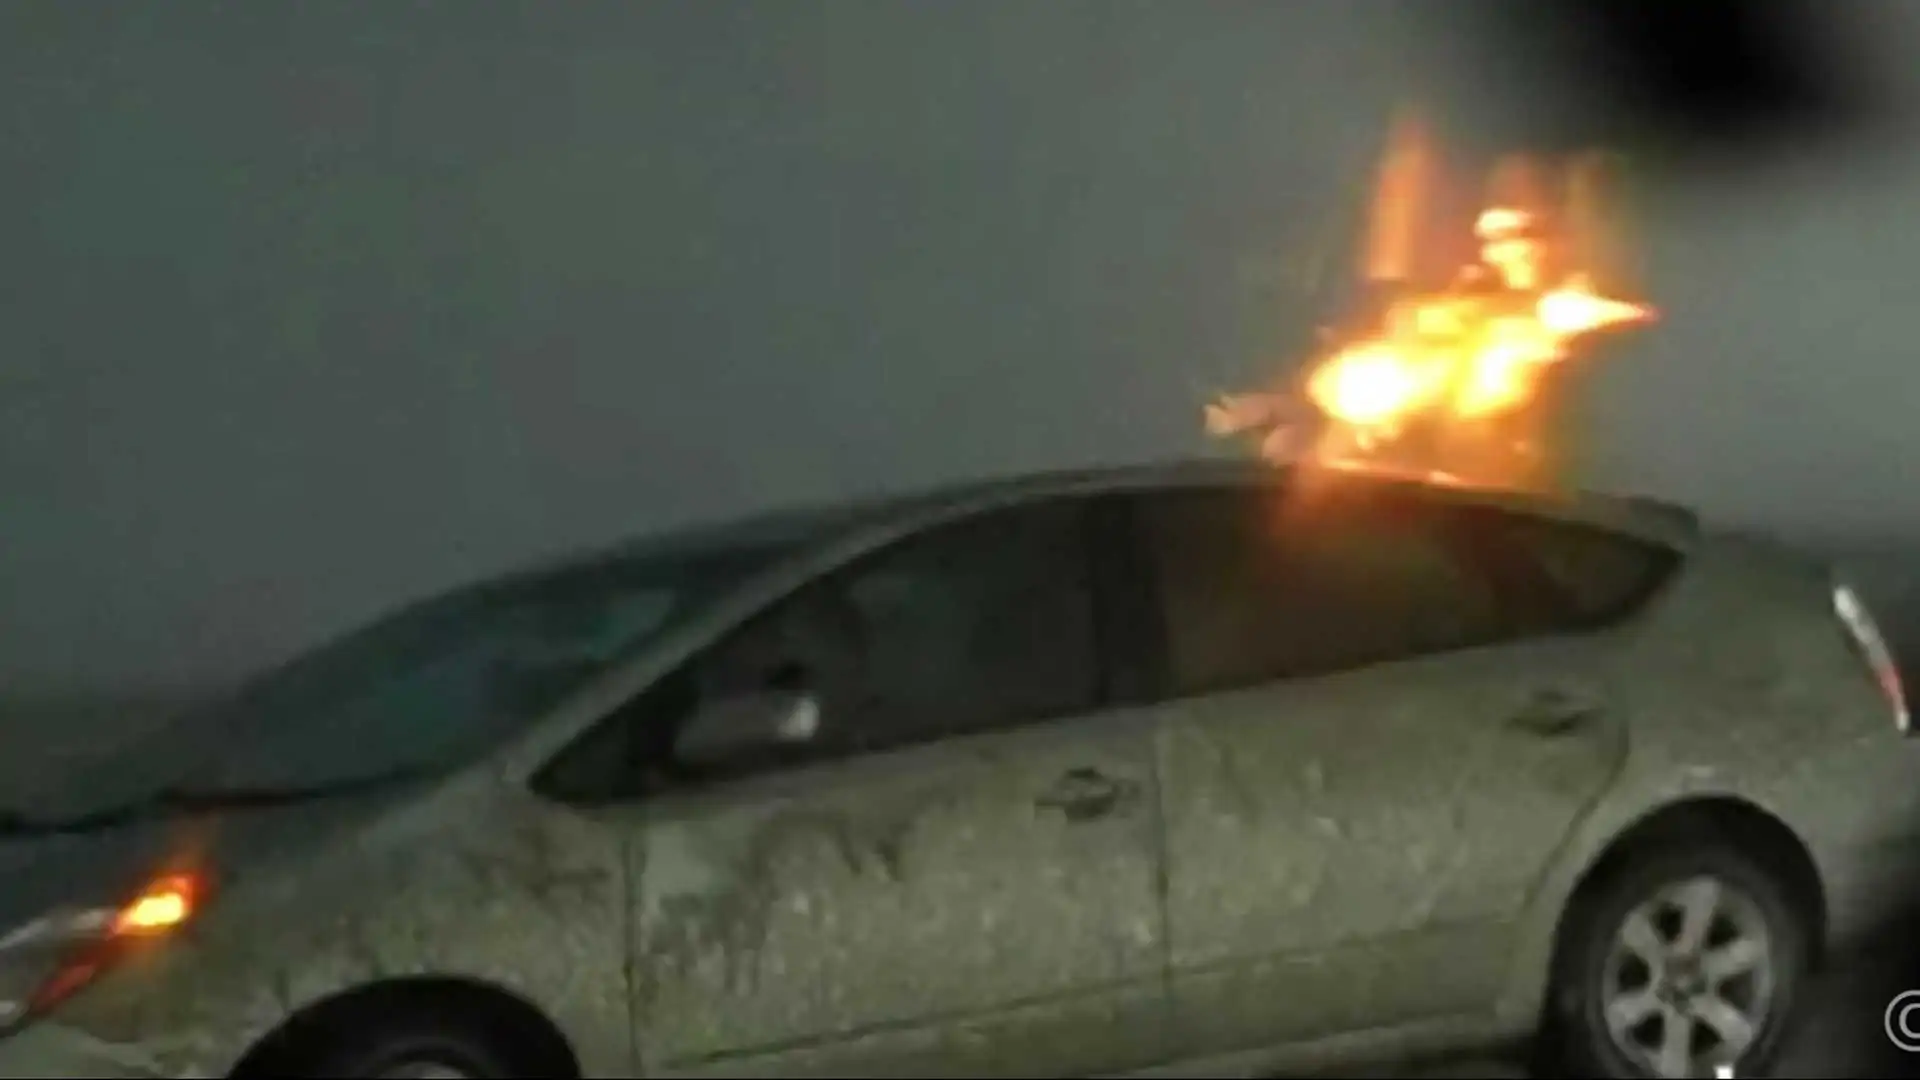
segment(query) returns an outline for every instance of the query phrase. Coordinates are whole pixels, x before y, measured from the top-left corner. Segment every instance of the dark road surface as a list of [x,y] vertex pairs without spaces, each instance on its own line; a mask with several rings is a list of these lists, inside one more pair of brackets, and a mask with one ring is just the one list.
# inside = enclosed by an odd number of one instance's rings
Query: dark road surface
[[[1885,1005],[1902,990],[1920,984],[1910,947],[1874,956],[1863,966],[1855,965],[1825,974],[1815,987],[1788,1053],[1772,1075],[1807,1080],[1889,1080],[1920,1076],[1920,1054],[1906,1054],[1892,1047],[1882,1029]],[[1448,1078],[1528,1077],[1529,1073],[1518,1062],[1476,1059],[1431,1063],[1413,1068],[1389,1067],[1353,1076],[1438,1079]]]
[[[1920,1076],[1920,1054],[1906,1054],[1891,1046],[1883,1031],[1883,1015],[1889,1001],[1904,989],[1920,987],[1920,934],[1909,928],[1888,934],[1867,957],[1835,966],[1818,979],[1800,1017],[1787,1054],[1772,1075],[1807,1080],[1891,1080]],[[1408,1080],[1411,1076],[1428,1080],[1530,1076],[1521,1063],[1481,1058],[1388,1067],[1350,1075]]]
[[1907,938],[1887,951],[1828,974],[1818,986],[1792,1050],[1776,1072],[1778,1076],[1806,1078],[1871,1078],[1920,1077],[1920,1054],[1903,1053],[1889,1043],[1883,1028],[1885,1008],[1903,990],[1920,986],[1920,949],[1911,930],[1900,936]]

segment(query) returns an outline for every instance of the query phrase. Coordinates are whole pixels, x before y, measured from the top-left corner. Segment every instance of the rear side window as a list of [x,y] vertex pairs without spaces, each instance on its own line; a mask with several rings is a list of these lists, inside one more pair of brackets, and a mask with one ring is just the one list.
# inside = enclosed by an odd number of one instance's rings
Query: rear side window
[[1673,549],[1584,525],[1500,511],[1471,511],[1478,519],[1475,532],[1489,542],[1488,556],[1533,579],[1524,585],[1538,600],[1531,605],[1530,631],[1539,634],[1593,629],[1627,617],[1644,605],[1678,567],[1681,556]]
[[1599,529],[1397,489],[1306,495],[1276,489],[1204,488],[1154,493],[1137,501],[1142,540],[1155,570],[1170,694],[1204,693],[1525,639],[1590,630],[1629,616],[1649,599],[1679,564],[1677,552]]
[[1511,636],[1516,627],[1496,581],[1481,571],[1452,534],[1453,520],[1440,508],[1405,499],[1292,499],[1275,491],[1223,488],[1165,492],[1143,497],[1138,503],[1143,541],[1154,566],[1165,627],[1169,690],[1175,695],[1202,693],[1472,647]]

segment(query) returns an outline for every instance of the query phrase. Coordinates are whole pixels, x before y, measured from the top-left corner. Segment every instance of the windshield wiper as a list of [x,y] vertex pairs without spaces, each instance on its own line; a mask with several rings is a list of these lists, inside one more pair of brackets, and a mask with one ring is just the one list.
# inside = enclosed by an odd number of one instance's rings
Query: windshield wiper
[[424,777],[438,771],[424,767],[406,767],[343,781],[295,787],[222,787],[178,786],[166,787],[113,806],[57,818],[42,818],[11,808],[0,808],[0,837],[80,835],[114,829],[142,821],[271,808],[313,800],[369,792]]

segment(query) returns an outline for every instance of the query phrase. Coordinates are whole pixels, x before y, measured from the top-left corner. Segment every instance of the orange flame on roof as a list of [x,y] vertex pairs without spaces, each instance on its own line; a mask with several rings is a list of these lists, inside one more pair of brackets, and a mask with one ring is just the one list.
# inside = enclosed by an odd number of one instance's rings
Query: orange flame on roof
[[1487,179],[1486,194],[1465,232],[1470,252],[1438,281],[1420,263],[1432,260],[1438,163],[1424,125],[1407,116],[1392,131],[1376,186],[1360,277],[1383,303],[1368,325],[1309,361],[1294,394],[1230,395],[1207,409],[1208,431],[1223,436],[1268,427],[1262,452],[1297,460],[1300,447],[1280,434],[1305,414],[1318,429],[1306,458],[1347,465],[1376,460],[1414,463],[1432,476],[1455,476],[1459,446],[1476,446],[1472,470],[1491,482],[1509,482],[1527,470],[1513,459],[1538,451],[1526,438],[1507,439],[1508,419],[1537,405],[1547,373],[1596,333],[1651,321],[1656,313],[1648,304],[1613,296],[1602,285],[1617,283],[1620,269],[1600,196],[1600,161],[1592,156],[1554,167],[1518,155],[1499,162]]

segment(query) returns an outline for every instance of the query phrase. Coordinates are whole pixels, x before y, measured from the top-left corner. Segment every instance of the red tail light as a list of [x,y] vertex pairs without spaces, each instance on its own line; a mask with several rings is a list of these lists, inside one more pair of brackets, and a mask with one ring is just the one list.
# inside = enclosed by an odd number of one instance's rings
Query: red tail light
[[1835,612],[1862,658],[1868,665],[1894,713],[1896,727],[1904,734],[1911,734],[1911,723],[1901,673],[1877,625],[1864,603],[1852,588],[1838,583],[1832,592]]

